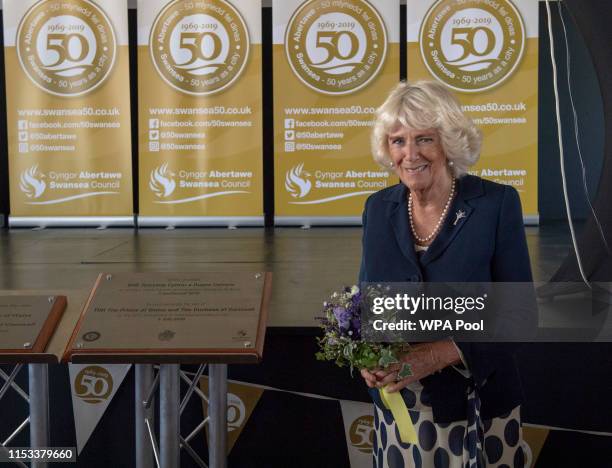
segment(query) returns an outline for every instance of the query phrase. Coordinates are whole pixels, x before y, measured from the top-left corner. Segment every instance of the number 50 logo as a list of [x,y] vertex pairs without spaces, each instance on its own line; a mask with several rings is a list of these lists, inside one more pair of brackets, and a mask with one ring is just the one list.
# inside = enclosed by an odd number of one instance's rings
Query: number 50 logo
[[424,62],[433,76],[455,90],[466,92],[477,92],[496,87],[509,78],[519,64],[523,54],[525,43],[525,31],[523,21],[518,11],[510,0],[498,0],[494,2],[486,3],[479,0],[438,0],[427,13],[421,27],[420,38],[421,51]]
[[149,43],[151,59],[160,77],[173,88],[187,94],[203,96],[222,91],[234,83],[245,67],[249,51],[249,37],[245,23],[236,9],[224,0],[209,0],[205,2],[197,2],[180,0],[171,2],[164,7],[155,20],[150,34]]
[[349,435],[350,443],[358,450],[369,455],[372,451],[374,440],[374,417],[370,415],[364,415],[355,419],[352,423],[349,429]]
[[19,25],[17,35],[17,51],[22,69],[34,84],[48,93],[60,96],[80,96],[93,90],[102,84],[109,75],[114,65],[116,54],[116,45],[115,36],[111,23],[100,8],[88,0],[53,0],[36,3],[26,14]]
[[111,395],[113,388],[113,379],[111,375],[105,368],[98,366],[89,366],[82,369],[77,375],[74,382],[74,386],[73,390],[75,395],[87,403],[96,404],[100,403],[107,399]]
[[387,43],[385,26],[378,12],[366,0],[354,0],[350,2],[335,2],[327,0],[310,0],[301,5],[291,19],[286,30],[285,47],[288,61],[295,75],[307,86],[321,93],[336,95],[352,93],[364,87],[377,75],[385,60]]

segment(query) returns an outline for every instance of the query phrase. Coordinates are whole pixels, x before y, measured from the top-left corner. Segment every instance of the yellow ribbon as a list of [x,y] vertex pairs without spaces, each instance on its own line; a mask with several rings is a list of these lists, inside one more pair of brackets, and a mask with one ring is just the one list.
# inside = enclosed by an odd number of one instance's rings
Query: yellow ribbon
[[404,443],[417,444],[417,435],[414,426],[410,417],[408,409],[400,393],[400,392],[389,393],[385,388],[379,389],[381,399],[386,408],[390,410],[393,416],[399,431],[401,441]]

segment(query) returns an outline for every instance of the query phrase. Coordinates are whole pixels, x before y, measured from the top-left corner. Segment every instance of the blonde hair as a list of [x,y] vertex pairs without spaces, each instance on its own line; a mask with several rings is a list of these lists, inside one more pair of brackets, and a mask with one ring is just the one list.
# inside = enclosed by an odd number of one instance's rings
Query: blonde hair
[[392,162],[389,152],[387,137],[390,131],[399,124],[414,129],[436,129],[440,135],[442,147],[449,162],[454,163],[449,167],[455,177],[462,177],[479,159],[482,139],[482,134],[470,118],[463,113],[458,101],[450,91],[440,83],[432,81],[420,81],[412,83],[403,82],[394,87],[385,101],[376,111],[376,117],[371,137],[372,152],[374,160],[389,171]]

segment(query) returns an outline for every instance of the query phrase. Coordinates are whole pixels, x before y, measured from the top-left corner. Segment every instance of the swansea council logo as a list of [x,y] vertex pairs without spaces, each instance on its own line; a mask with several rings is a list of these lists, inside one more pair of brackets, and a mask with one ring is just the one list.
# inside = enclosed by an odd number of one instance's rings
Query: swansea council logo
[[363,0],[345,1],[341,2],[325,0],[309,0],[300,6],[291,19],[286,30],[285,45],[288,61],[293,71],[300,80],[309,87],[321,93],[336,95],[351,93],[360,89],[376,77],[382,66],[386,57],[387,41],[385,25],[377,11],[367,2]]
[[17,34],[17,52],[21,66],[28,77],[36,86],[51,94],[61,96],[79,96],[96,89],[106,80],[113,68],[116,57],[116,39],[112,25],[103,10],[89,0],[51,0],[36,3],[26,14],[20,23]]
[[477,92],[489,89],[499,85],[511,76],[522,58],[525,46],[525,30],[522,18],[510,0],[485,1],[481,0],[438,0],[427,13],[420,30],[420,42],[422,57],[427,67],[433,76],[453,89],[464,92]]
[[205,2],[199,2],[178,0],[170,2],[158,15],[153,25],[150,36],[150,50],[151,58],[159,75],[172,87],[182,92],[193,95],[208,95],[222,90],[234,83],[244,69],[249,54],[249,40],[247,28],[242,18],[236,9],[224,0],[209,0]]
[[312,182],[307,178],[311,175],[304,170],[304,164],[302,163],[287,171],[285,181],[285,189],[295,198],[303,198],[309,194],[312,188]]
[[46,176],[38,171],[38,166],[37,164],[22,172],[21,174],[19,186],[22,192],[29,198],[33,198],[35,199],[40,197],[44,194],[46,187],[46,182],[42,179]]
[[176,183],[173,177],[175,175],[168,167],[168,163],[166,162],[160,166],[151,171],[149,186],[151,190],[157,197],[164,198],[169,197],[174,191],[176,187]]

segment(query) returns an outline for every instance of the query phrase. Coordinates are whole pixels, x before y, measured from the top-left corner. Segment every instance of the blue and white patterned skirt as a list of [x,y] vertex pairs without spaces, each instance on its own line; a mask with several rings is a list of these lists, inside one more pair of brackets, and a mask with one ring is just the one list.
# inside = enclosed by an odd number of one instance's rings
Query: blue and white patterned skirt
[[418,444],[408,444],[401,442],[399,433],[390,411],[375,406],[374,468],[516,468],[524,468],[526,464],[522,436],[519,405],[506,415],[487,420],[480,420],[480,402],[474,389],[470,390],[466,400],[468,419],[449,423],[434,423],[431,405],[419,382],[415,382],[402,392],[418,437]]

